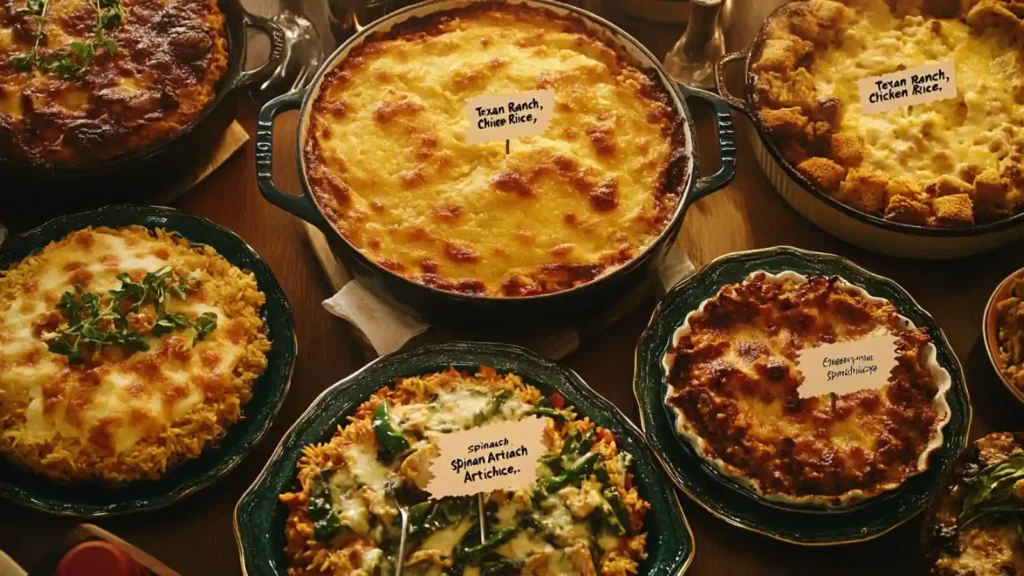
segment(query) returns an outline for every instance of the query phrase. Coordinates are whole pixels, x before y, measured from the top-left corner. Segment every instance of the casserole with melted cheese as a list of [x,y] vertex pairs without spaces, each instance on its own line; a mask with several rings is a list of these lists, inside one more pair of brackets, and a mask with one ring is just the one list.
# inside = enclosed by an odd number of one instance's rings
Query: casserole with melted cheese
[[[40,165],[83,165],[137,151],[173,137],[194,121],[215,98],[218,84],[227,71],[228,49],[223,16],[216,0],[12,0],[0,4],[0,157]],[[97,28],[102,20],[102,41],[98,40]]]
[[[860,211],[900,223],[933,227],[963,227],[1001,220],[1024,211],[1024,22],[1024,8],[1006,0],[974,0],[969,2],[856,0],[844,4],[827,0],[805,0],[785,6],[770,19],[764,30],[760,52],[751,56],[755,113],[785,160],[813,184],[837,200]],[[858,80],[949,60],[955,63],[957,97],[867,115],[858,92]]]
[[[756,271],[741,283],[729,284],[687,316],[663,361],[668,383],[666,402],[676,418],[676,429],[693,448],[725,476],[767,500],[811,506],[842,507],[893,489],[928,467],[929,455],[943,444],[942,429],[951,415],[945,396],[952,383],[949,373],[938,364],[936,349],[925,330],[914,327],[889,301],[874,297],[837,277],[805,277],[789,271],[774,275]],[[798,366],[799,352],[824,344],[851,341],[886,332],[896,337],[896,364],[885,386],[841,395],[831,394],[801,398],[798,388],[806,381]]]
[[996,432],[979,439],[968,447],[945,476],[925,516],[924,541],[928,573],[932,576],[1001,576],[1024,573],[1024,541],[1022,537],[1021,515],[1024,511],[1024,433]]
[[[635,574],[639,563],[646,557],[646,535],[642,520],[650,505],[639,497],[629,472],[630,456],[619,451],[612,433],[577,415],[556,392],[547,398],[515,374],[498,375],[493,368],[483,367],[474,375],[453,370],[401,379],[373,394],[326,443],[305,446],[298,464],[298,489],[278,497],[289,508],[286,529],[289,576],[310,576],[323,573],[369,576],[394,573],[401,527],[397,498],[409,505],[409,524],[403,573],[415,576],[502,574],[533,574],[538,576]],[[481,545],[476,497],[432,499],[423,490],[432,475],[430,466],[440,435],[499,421],[514,421],[536,414],[546,423],[542,439],[549,452],[541,457],[536,481],[517,490],[485,494],[485,544]]]
[[171,232],[136,227],[81,229],[29,256],[0,274],[0,454],[51,478],[62,480],[99,479],[110,483],[161,477],[173,464],[196,457],[242,417],[241,410],[250,397],[253,381],[265,370],[270,345],[259,311],[265,300],[251,273],[241,271],[207,246],[195,246]]
[[[444,290],[490,297],[519,297],[555,292],[586,283],[636,258],[659,236],[675,215],[686,179],[685,130],[671,97],[656,75],[637,69],[587,29],[581,20],[538,8],[495,2],[478,2],[400,23],[388,31],[371,35],[328,72],[317,89],[303,136],[304,165],[310,189],[328,220],[353,247],[384,268],[419,283]],[[482,95],[507,94],[540,89],[554,90],[555,108],[549,128],[542,135],[513,139],[508,155],[504,140],[466,145],[466,100]]]

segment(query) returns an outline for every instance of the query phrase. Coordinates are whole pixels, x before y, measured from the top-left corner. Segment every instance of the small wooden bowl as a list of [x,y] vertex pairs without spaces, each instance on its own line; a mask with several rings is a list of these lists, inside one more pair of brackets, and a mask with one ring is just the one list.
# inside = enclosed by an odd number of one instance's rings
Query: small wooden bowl
[[995,290],[987,303],[983,317],[983,323],[982,332],[987,354],[1001,381],[1019,401],[1024,402],[1024,392],[1012,383],[1007,372],[1007,366],[1000,356],[998,334],[998,314],[996,308],[997,303],[1009,297],[1013,281],[1018,278],[1024,278],[1024,267],[1011,274],[1001,282]]

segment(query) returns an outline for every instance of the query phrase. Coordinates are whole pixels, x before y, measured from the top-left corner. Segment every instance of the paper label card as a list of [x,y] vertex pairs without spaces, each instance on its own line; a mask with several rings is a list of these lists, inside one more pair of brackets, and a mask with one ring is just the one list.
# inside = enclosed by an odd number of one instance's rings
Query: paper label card
[[902,70],[888,74],[864,78],[858,81],[859,94],[863,112],[867,114],[881,113],[898,108],[957,97],[954,61],[949,60],[914,68]]
[[466,139],[467,144],[475,144],[496,140],[506,140],[519,137],[540,135],[547,130],[554,112],[554,90],[546,89],[502,95],[489,95],[468,99],[465,108],[469,121]]
[[863,390],[878,389],[887,384],[892,370],[897,366],[896,353],[897,338],[889,332],[871,334],[858,340],[827,344],[804,350],[798,354],[798,369],[805,379],[797,390],[800,398],[811,398],[833,393],[841,396]]
[[439,454],[431,463],[432,476],[426,487],[432,498],[473,495],[498,490],[514,490],[535,482],[539,459],[547,451],[542,441],[545,422],[540,417],[532,416],[519,421],[503,421],[440,436],[437,443]]

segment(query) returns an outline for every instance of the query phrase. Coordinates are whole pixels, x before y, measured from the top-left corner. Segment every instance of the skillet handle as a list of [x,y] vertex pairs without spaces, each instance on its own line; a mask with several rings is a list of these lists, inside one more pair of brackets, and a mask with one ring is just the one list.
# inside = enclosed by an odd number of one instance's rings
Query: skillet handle
[[676,83],[677,87],[685,100],[696,99],[702,100],[711,105],[715,113],[715,124],[718,140],[718,146],[721,166],[716,173],[708,176],[700,176],[695,183],[692,190],[686,200],[688,205],[707,196],[731,182],[736,173],[736,150],[735,135],[732,118],[729,106],[723,98],[709,92]]
[[284,111],[300,109],[306,91],[299,90],[281,95],[264,104],[259,113],[255,138],[256,142],[255,162],[258,187],[261,193],[266,200],[284,210],[314,225],[322,231],[330,231],[331,227],[319,211],[305,187],[300,195],[296,196],[284,193],[275,186],[273,180],[273,126],[277,115]]
[[749,115],[749,110],[745,100],[734,95],[729,91],[727,82],[725,76],[727,68],[731,63],[738,61],[746,62],[750,52],[743,51],[725,54],[714,63],[714,74],[716,89],[723,99],[733,108]]
[[267,61],[251,70],[240,72],[236,85],[244,88],[258,81],[266,79],[281,63],[286,47],[286,38],[284,30],[276,23],[266,18],[242,10],[242,16],[244,28],[254,28],[266,34],[270,38],[271,48]]

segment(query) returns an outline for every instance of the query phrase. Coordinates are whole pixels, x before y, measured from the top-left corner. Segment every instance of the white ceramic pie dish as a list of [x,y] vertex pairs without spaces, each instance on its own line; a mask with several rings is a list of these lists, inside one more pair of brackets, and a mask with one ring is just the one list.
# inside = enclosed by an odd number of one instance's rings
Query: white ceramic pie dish
[[[928,470],[930,455],[944,445],[943,429],[950,420],[951,412],[946,396],[952,386],[952,378],[948,371],[938,363],[936,346],[930,340],[924,347],[924,360],[937,386],[937,392],[933,400],[937,415],[931,438],[919,455],[915,469],[898,483],[881,484],[871,494],[857,488],[836,496],[793,496],[786,494],[764,492],[757,481],[745,475],[742,471],[711,453],[707,443],[684,412],[668,401],[677,389],[670,383],[666,383],[667,392],[664,401],[666,406],[675,417],[675,430],[694,450],[705,461],[742,491],[747,492],[768,503],[803,506],[813,509],[835,510],[850,507],[898,488],[910,478]],[[687,315],[682,325],[675,330],[669,350],[662,358],[662,364],[665,374],[671,374],[676,357],[673,351],[681,339],[691,331],[691,322],[704,315],[706,306],[714,297],[701,301],[700,306]],[[775,274],[756,270],[747,276],[747,280],[764,273],[767,281],[782,283],[786,281],[803,284],[808,281],[808,277],[788,270]],[[864,289],[840,278],[837,285],[845,291],[871,302],[889,302],[885,299],[872,296]],[[916,328],[913,322],[904,316],[898,315],[907,330]]]

